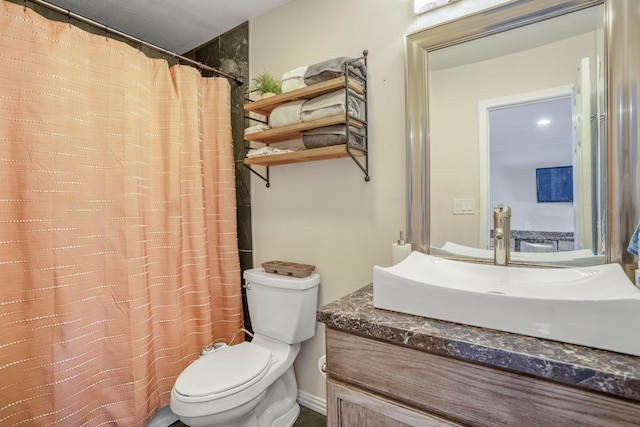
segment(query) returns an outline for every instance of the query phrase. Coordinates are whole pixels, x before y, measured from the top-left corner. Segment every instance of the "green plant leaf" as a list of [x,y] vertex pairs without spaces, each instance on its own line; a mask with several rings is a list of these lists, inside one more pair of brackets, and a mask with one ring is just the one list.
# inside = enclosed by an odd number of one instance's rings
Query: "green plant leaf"
[[279,94],[282,92],[280,81],[267,72],[263,72],[254,78],[250,86],[250,92],[257,92],[261,94],[272,92],[271,93]]

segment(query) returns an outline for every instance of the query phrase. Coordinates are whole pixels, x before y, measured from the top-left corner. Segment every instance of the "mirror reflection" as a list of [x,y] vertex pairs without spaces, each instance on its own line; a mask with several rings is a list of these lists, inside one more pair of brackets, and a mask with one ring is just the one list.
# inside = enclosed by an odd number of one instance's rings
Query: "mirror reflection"
[[569,265],[588,265],[604,263],[605,231],[604,211],[604,76],[602,63],[604,56],[603,9],[600,5],[497,34],[432,51],[427,53],[430,197],[430,251],[433,255],[493,259],[493,222],[491,212],[496,205],[508,205],[511,209],[511,260],[524,262]]

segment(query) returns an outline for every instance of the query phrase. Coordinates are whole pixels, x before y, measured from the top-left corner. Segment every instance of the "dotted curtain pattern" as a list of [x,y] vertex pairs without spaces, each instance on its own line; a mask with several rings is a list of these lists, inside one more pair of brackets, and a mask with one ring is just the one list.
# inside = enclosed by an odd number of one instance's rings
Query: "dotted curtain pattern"
[[230,86],[225,78],[202,78],[196,69],[183,66],[168,67],[165,61],[150,59],[126,44],[87,33],[67,23],[49,21],[27,8],[0,0],[0,277],[0,426],[144,426],[160,407],[167,405],[175,378],[196,357],[201,348],[215,340],[229,340],[243,324],[236,228],[234,163],[230,119]]

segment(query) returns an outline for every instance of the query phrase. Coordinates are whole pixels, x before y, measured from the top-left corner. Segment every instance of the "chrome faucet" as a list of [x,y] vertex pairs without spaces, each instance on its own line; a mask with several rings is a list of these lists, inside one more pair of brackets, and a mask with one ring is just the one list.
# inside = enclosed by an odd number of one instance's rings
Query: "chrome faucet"
[[507,266],[510,260],[510,250],[511,232],[510,227],[511,207],[504,205],[498,205],[493,209],[494,229],[494,264],[497,266]]

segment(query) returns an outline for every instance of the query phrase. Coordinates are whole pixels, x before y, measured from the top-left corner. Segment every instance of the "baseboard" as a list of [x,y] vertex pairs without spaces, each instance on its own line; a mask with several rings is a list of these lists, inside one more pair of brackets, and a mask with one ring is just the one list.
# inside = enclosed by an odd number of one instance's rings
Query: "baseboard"
[[323,415],[327,416],[327,407],[326,400],[310,394],[299,390],[298,393],[298,402],[299,404],[308,408]]

